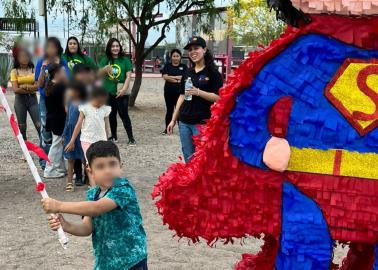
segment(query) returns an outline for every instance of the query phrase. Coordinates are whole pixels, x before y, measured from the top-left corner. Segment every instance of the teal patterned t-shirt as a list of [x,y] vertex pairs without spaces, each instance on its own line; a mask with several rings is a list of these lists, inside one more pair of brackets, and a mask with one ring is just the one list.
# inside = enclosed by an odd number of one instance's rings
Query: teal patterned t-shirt
[[[95,260],[94,270],[125,270],[132,267],[147,257],[146,234],[143,227],[142,220],[138,203],[134,189],[125,178],[119,178],[114,180],[113,186],[105,193],[104,198],[108,198],[114,201],[119,207],[100,216],[92,218],[93,229],[92,238]],[[91,201],[99,200],[100,189],[98,186],[87,191],[87,199]]]

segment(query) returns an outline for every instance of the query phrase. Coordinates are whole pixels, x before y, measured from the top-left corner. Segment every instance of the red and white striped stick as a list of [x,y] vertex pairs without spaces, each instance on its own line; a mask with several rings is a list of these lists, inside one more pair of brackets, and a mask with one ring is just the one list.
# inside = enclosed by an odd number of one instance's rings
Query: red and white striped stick
[[[12,113],[6,98],[5,93],[4,95],[5,90],[0,85],[0,99],[3,109],[7,113],[8,119],[13,130],[24,155],[26,158],[28,164],[33,176],[36,183],[36,191],[40,192],[41,196],[44,198],[48,198],[48,195],[46,191],[45,186],[39,175],[38,171],[30,154],[27,146],[19,130],[17,125],[15,125],[14,115]],[[63,248],[67,250],[68,239],[63,230],[61,226],[57,231],[58,233],[59,241]],[[0,109],[1,111],[1,104]]]

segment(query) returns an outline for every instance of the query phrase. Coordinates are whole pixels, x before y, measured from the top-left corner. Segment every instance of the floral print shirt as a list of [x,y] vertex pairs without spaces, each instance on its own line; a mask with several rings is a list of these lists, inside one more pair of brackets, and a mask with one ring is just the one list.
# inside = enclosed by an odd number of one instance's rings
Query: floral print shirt
[[[92,236],[93,245],[95,260],[94,270],[124,270],[129,269],[147,257],[146,236],[142,223],[142,218],[134,189],[130,184],[126,178],[118,178],[114,180],[113,186],[106,191],[102,198],[108,198],[114,201],[119,207],[102,215],[92,218],[93,229]],[[101,192],[100,187],[97,186],[87,191],[87,199],[90,201],[98,200]]]

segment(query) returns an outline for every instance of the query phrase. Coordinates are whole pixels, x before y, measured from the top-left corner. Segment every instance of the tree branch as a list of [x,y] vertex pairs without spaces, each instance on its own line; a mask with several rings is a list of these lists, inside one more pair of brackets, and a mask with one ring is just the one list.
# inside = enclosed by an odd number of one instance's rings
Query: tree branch
[[[186,15],[190,9],[194,6],[202,6],[206,4],[205,1],[196,1],[187,6],[182,12],[179,12],[179,11],[187,1],[188,0],[182,0],[178,5],[175,10],[169,18],[162,20],[161,20],[150,25],[149,26],[150,28],[154,26],[157,26],[161,24],[164,24],[162,28],[160,37],[143,53],[142,58],[145,59],[152,50],[156,47],[157,47],[160,42],[164,40],[166,36],[165,33],[166,29],[171,22],[176,19]],[[199,10],[199,13],[204,13],[208,12],[208,10]]]
[[[168,24],[180,17],[187,15],[188,11],[190,11],[191,8],[195,6],[202,6],[206,5],[206,1],[196,1],[187,6],[182,12],[178,12],[187,1],[181,1],[181,2],[176,8],[174,12],[172,12],[170,16],[166,19],[155,21],[152,25],[151,23],[151,27],[157,26],[161,24]],[[206,13],[209,11],[205,9],[206,10],[198,10],[198,13]]]
[[135,11],[126,3],[126,0],[122,0],[121,2],[120,0],[121,5],[127,10],[129,16],[134,23],[138,26],[140,25],[139,19],[135,16],[133,12]]
[[121,19],[119,22],[119,24],[122,28],[123,29],[126,31],[134,46],[138,45],[137,44],[137,43],[130,29],[125,26],[122,21]]

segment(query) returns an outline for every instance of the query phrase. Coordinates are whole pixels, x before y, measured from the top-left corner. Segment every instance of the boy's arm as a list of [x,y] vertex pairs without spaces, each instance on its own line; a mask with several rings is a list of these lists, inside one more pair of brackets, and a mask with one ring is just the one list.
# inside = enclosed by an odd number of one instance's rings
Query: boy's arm
[[62,215],[58,214],[57,216],[51,215],[48,217],[48,221],[50,228],[54,231],[56,231],[60,226],[66,232],[76,236],[89,236],[92,232],[92,218],[87,216],[83,218],[82,223],[77,224],[73,223],[71,223],[65,220]]
[[43,209],[47,213],[62,213],[73,214],[83,216],[87,216],[92,217],[99,216],[116,208],[117,208],[117,204],[111,199],[107,198],[101,198],[100,200],[96,201],[69,202],[64,202],[52,199],[53,198],[46,198],[41,200]]

